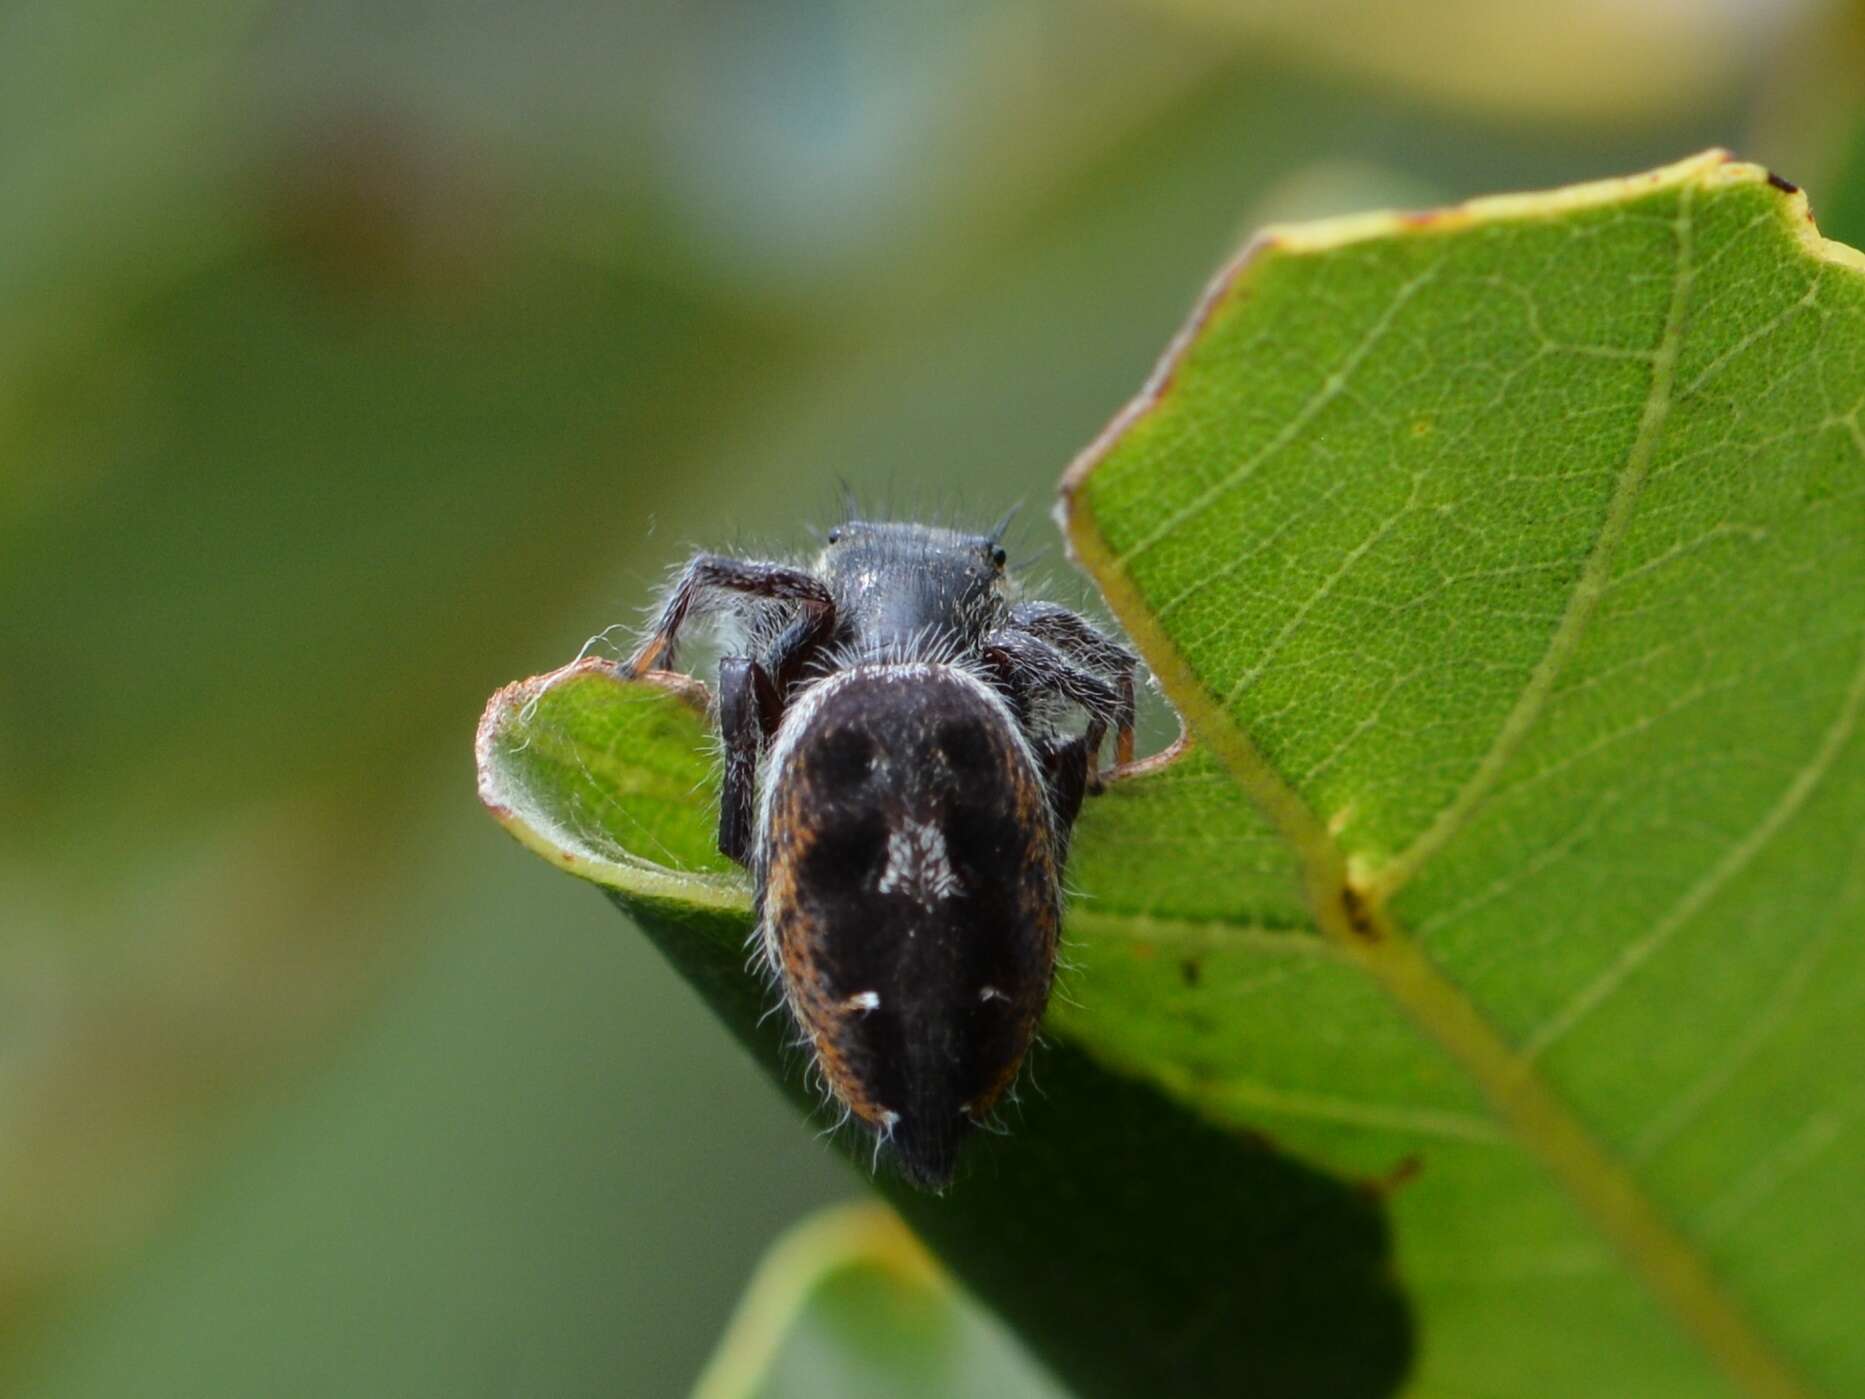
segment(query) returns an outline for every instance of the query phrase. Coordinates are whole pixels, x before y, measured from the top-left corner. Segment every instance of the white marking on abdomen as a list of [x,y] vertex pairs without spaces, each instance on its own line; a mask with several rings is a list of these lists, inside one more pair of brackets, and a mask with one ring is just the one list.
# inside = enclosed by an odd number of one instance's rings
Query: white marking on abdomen
[[935,825],[910,819],[890,833],[887,848],[887,861],[876,887],[879,893],[905,892],[923,905],[948,898],[960,891],[961,884],[952,866],[943,833]]

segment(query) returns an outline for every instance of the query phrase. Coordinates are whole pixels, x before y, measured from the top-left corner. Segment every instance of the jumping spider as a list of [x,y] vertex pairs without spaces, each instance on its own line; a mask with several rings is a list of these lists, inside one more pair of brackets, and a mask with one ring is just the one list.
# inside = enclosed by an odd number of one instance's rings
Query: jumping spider
[[[1050,602],[1014,601],[998,532],[980,536],[915,524],[851,522],[832,530],[812,570],[706,554],[694,557],[666,596],[651,630],[626,666],[630,675],[672,666],[682,626],[711,610],[737,614],[748,644],[720,661],[716,716],[725,758],[718,847],[754,873],[760,950],[836,1099],[897,1155],[906,1178],[935,1190],[951,1180],[959,1145],[1014,1081],[1045,1007],[1056,963],[1062,865],[1084,794],[1099,787],[1098,752],[1111,729],[1118,763],[1131,760],[1138,658],[1076,614]],[[1079,733],[1065,725],[1071,710],[1083,718]]]

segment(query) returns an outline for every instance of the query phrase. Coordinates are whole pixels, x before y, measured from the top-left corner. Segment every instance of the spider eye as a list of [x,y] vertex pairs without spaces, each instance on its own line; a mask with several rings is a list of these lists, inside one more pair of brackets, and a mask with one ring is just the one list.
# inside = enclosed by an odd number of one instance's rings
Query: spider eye
[[1000,568],[1004,567],[1007,561],[1007,552],[1002,546],[993,548],[991,555],[994,566]]
[[834,544],[839,541],[842,532],[840,527],[830,529],[827,533],[826,538],[828,543]]

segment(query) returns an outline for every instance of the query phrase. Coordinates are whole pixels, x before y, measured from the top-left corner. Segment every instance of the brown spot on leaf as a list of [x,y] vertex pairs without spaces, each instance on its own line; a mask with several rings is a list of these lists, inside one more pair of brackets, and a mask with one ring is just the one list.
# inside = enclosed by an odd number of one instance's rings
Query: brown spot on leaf
[[1775,188],[1787,194],[1799,193],[1799,187],[1773,171],[1769,171],[1766,178],[1768,183]]
[[1352,884],[1343,884],[1340,895],[1340,904],[1350,930],[1358,936],[1369,941],[1378,941],[1380,933],[1365,899]]
[[1363,1178],[1360,1183],[1364,1192],[1378,1200],[1389,1196],[1421,1174],[1423,1165],[1422,1156],[1417,1153],[1411,1153],[1401,1158],[1382,1175]]

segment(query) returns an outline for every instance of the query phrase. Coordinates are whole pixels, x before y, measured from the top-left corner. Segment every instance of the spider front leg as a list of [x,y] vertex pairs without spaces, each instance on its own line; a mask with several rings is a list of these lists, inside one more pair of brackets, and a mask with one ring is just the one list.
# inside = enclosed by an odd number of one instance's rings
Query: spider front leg
[[723,657],[719,666],[718,717],[724,764],[717,846],[724,855],[742,865],[749,865],[754,836],[755,785],[758,757],[763,743],[776,727],[779,702],[776,688],[762,666],[748,657]]
[[1049,793],[1056,834],[1058,868],[1066,865],[1073,828],[1089,786],[1092,761],[1105,731],[1092,723],[1088,732],[1059,742],[1047,741],[1038,745],[1038,755],[1043,767],[1045,783]]
[[1046,642],[1057,651],[1090,670],[1114,681],[1121,697],[1122,713],[1113,720],[1116,733],[1115,760],[1120,766],[1132,762],[1136,708],[1134,676],[1140,665],[1139,656],[1111,639],[1083,617],[1055,603],[1029,602],[1013,606],[1010,612],[1010,626]]
[[817,578],[800,570],[781,565],[740,560],[718,555],[704,554],[693,557],[669,592],[652,627],[623,669],[632,679],[648,670],[673,668],[678,633],[691,614],[713,610],[721,592],[799,603],[812,618],[811,634],[833,630],[834,603],[828,588]]
[[1131,681],[1124,687],[1082,666],[1044,639],[1012,626],[985,636],[981,651],[1027,720],[1035,704],[1046,698],[1059,698],[1084,710],[1089,725],[1078,741],[1087,756],[1086,790],[1099,791],[1102,783],[1095,758],[1109,726],[1116,728],[1130,754],[1134,709]]
[[806,609],[776,638],[760,660],[736,656],[722,657],[719,668],[718,717],[725,762],[718,841],[721,852],[741,864],[748,864],[752,846],[757,764],[763,745],[777,733],[795,677],[832,632],[833,611]]

